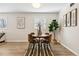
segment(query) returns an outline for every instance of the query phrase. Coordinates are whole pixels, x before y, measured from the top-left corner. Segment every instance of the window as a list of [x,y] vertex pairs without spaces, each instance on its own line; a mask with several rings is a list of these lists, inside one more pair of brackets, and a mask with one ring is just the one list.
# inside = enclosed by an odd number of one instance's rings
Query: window
[[38,29],[38,24],[40,23],[42,29],[45,29],[46,27],[46,19],[42,17],[35,17],[34,20],[34,28],[37,29]]

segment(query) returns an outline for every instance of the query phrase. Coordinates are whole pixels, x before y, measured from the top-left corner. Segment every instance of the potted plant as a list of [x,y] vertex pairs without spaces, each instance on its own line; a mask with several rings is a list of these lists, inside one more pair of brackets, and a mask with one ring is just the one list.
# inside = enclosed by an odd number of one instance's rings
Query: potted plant
[[49,25],[49,32],[53,32],[54,34],[54,39],[53,40],[55,44],[57,44],[57,40],[55,39],[56,35],[55,34],[56,30],[59,28],[58,21],[57,23],[56,19],[52,20],[52,21]]

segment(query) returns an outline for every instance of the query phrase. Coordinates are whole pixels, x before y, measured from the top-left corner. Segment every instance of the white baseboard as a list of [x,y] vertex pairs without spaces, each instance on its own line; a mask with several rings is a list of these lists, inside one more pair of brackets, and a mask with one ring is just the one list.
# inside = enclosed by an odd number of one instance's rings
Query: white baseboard
[[26,40],[6,40],[6,42],[29,42]]
[[74,51],[68,47],[64,44],[60,42],[61,46],[62,45],[66,48],[77,56],[79,56],[79,54]]

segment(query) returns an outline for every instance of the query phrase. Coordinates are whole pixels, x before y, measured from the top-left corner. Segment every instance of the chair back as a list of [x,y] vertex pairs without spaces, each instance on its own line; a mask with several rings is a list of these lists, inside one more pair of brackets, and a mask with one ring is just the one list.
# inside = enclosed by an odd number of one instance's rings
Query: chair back
[[48,40],[49,44],[51,42],[52,38],[52,34],[50,34]]
[[50,34],[45,38],[47,43],[50,43],[52,38],[52,34]]
[[31,33],[30,34],[34,35],[32,34],[36,34],[33,32]]
[[32,34],[28,34],[28,41],[31,43],[33,43],[33,37],[31,36],[35,33],[30,33]]
[[44,33],[47,35],[49,35],[49,33]]

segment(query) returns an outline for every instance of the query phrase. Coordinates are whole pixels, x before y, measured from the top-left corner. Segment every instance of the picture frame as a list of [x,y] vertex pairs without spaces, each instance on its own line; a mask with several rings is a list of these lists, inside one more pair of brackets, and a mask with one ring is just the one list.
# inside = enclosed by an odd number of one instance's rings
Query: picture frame
[[67,27],[70,27],[71,25],[71,16],[70,12],[68,13],[67,14]]
[[17,28],[20,29],[24,29],[25,27],[25,17],[16,17],[17,21]]
[[76,3],[70,3],[70,7],[71,7]]
[[73,10],[71,12],[71,26],[77,26],[77,8]]
[[66,13],[63,17],[63,27],[66,27],[67,25],[67,15]]
[[7,29],[7,24],[8,20],[7,22],[7,16],[0,16],[0,29]]

